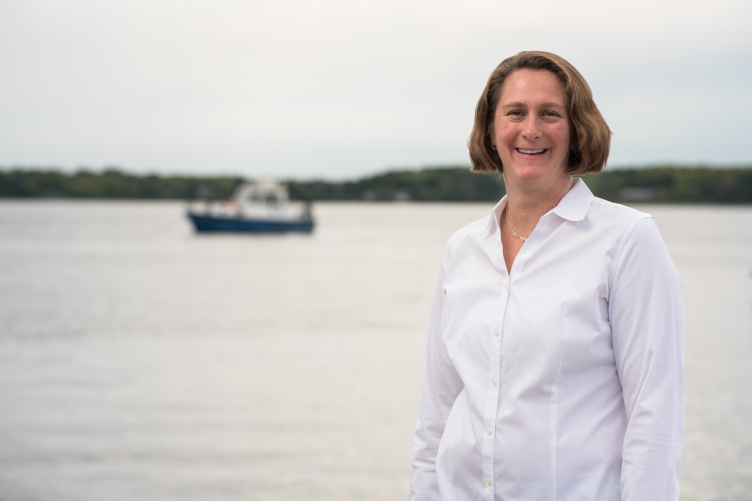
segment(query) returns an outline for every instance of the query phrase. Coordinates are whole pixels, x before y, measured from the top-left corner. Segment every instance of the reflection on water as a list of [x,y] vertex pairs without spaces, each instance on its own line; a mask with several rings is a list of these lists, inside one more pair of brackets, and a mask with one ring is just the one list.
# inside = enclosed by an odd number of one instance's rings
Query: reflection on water
[[[2,202],[0,211],[0,499],[49,500],[279,500],[389,500],[406,498],[412,427],[417,409],[424,324],[444,241],[455,228],[487,213],[490,205],[412,204],[322,204],[317,207],[319,226],[313,236],[254,237],[193,235],[178,203],[50,202]],[[752,208],[651,207],[683,279],[687,310],[687,437],[682,476],[683,500],[742,499],[752,488],[752,436],[746,429],[752,418],[752,380],[747,359],[752,347]]]

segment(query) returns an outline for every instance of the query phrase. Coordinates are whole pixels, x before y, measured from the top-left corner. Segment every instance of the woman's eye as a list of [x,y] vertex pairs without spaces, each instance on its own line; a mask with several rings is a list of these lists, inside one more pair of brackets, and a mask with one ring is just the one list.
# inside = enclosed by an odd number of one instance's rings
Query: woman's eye
[[513,110],[508,112],[508,116],[513,117],[522,117],[523,115],[522,111],[520,110]]
[[551,119],[552,118],[559,118],[560,116],[561,115],[557,112],[553,111],[545,111],[542,113],[542,117]]

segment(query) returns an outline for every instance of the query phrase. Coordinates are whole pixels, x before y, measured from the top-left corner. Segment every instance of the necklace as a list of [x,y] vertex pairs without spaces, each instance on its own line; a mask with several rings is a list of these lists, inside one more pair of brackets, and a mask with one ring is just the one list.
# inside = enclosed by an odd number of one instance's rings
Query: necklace
[[508,208],[505,208],[505,216],[513,237],[520,240],[524,243],[526,242],[528,237],[524,237],[518,234],[513,227],[509,219],[508,212]]

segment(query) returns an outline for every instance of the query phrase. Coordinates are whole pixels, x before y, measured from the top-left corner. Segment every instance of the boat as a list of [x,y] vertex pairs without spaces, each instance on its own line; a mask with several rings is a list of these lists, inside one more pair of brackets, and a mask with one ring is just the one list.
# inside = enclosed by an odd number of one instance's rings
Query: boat
[[257,183],[243,183],[238,186],[230,199],[223,203],[214,203],[206,202],[202,208],[188,208],[187,215],[197,232],[212,232],[266,234],[274,234],[295,232],[300,233],[311,233],[315,225],[310,200],[303,202],[298,215],[291,214],[288,192],[284,186],[275,182],[259,182]]

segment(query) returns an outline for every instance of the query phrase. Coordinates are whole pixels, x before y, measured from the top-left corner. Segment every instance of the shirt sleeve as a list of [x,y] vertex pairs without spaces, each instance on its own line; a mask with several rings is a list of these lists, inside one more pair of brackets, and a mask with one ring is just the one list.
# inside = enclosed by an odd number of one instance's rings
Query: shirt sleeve
[[411,467],[409,501],[436,501],[440,499],[436,467],[438,449],[450,411],[463,386],[461,381],[452,364],[445,346],[441,330],[441,322],[444,299],[444,269],[446,265],[446,252],[429,315],[425,353],[425,362],[423,374],[423,386],[421,400],[413,443],[413,457]]
[[621,486],[623,501],[650,500],[679,500],[679,488],[678,484],[684,431],[684,317],[679,277],[652,218],[647,217],[637,222],[623,243],[609,296],[609,315],[612,331],[615,362],[622,388],[627,418],[627,427],[623,447]]

